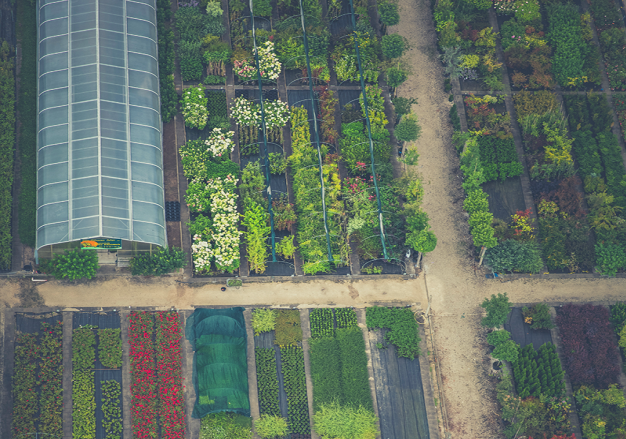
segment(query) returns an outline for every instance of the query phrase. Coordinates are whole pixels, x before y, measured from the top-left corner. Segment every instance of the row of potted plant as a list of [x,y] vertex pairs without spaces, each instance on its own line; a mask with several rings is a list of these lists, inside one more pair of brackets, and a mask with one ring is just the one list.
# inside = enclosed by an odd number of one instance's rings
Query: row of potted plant
[[96,335],[95,331],[96,327],[92,325],[86,325],[73,330],[72,341],[72,400],[73,408],[72,412],[73,424],[73,438],[80,439],[86,439],[95,437],[96,427],[96,412],[94,372],[96,356],[95,355]]

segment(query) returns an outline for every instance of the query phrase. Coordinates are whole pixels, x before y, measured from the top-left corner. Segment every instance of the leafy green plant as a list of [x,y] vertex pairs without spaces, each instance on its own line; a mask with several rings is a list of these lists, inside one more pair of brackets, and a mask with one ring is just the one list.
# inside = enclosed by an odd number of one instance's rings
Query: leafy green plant
[[487,340],[490,345],[496,347],[505,342],[510,340],[511,333],[505,330],[496,330],[491,332],[487,336]]
[[114,380],[109,380],[107,381],[101,381],[102,391],[102,402],[101,404],[103,415],[102,425],[106,434],[105,439],[121,439],[123,427],[122,422],[121,395],[121,384]]
[[365,343],[361,329],[357,327],[337,329],[336,333],[336,337],[340,354],[341,374],[341,384],[343,395],[342,403],[344,406],[361,407],[371,410],[373,409],[367,365],[368,361],[365,351]]
[[339,350],[337,340],[333,337],[328,337],[309,340],[310,351],[311,377],[313,384],[313,402],[314,412],[317,412],[322,404],[328,404],[334,401],[341,401],[343,397],[341,386],[341,367]]
[[314,429],[320,436],[330,439],[374,439],[377,434],[377,429],[376,425],[377,419],[373,412],[363,407],[342,406],[335,402],[322,405],[314,414]]
[[13,199],[12,194],[14,146],[15,136],[15,95],[14,60],[14,51],[7,41],[0,41],[0,100],[3,104],[0,109],[0,178],[3,183],[0,187],[0,211],[8,213],[0,217],[0,269],[7,270],[11,269],[12,251],[11,215],[7,212],[11,212]]
[[94,374],[96,334],[94,330],[96,327],[91,325],[87,325],[74,330],[72,338],[72,398],[73,408],[72,412],[73,424],[73,437],[79,439],[86,439],[91,437],[95,437],[96,427],[95,409],[96,411]]
[[401,117],[405,115],[410,113],[412,105],[417,105],[418,102],[416,98],[394,97],[392,101],[396,115],[396,117]]
[[512,340],[508,340],[501,343],[495,347],[492,353],[492,357],[503,361],[507,361],[512,362],[516,360],[518,356],[519,352],[519,345]]
[[386,26],[393,26],[399,23],[400,18],[398,11],[398,6],[391,2],[386,2],[378,5],[378,9],[381,23]]
[[117,328],[98,329],[98,358],[100,362],[105,368],[118,369],[122,367],[122,353],[121,330]]
[[334,311],[338,329],[344,328],[348,328],[357,327],[357,316],[355,310],[351,308],[336,308]]
[[417,117],[412,113],[410,113],[404,116],[403,116],[400,122],[395,129],[395,135],[398,140],[404,142],[412,142],[418,140],[421,134],[421,127],[418,122]]
[[265,348],[255,347],[255,352],[258,390],[260,411],[262,416],[280,416],[279,397],[279,387],[277,375],[277,368],[274,348]]
[[252,419],[242,415],[226,412],[210,414],[201,419],[200,439],[252,439],[253,435],[252,428]]
[[281,368],[283,375],[285,392],[287,396],[288,412],[288,418],[287,422],[289,432],[304,435],[310,434],[310,425],[304,360],[304,353],[301,347],[298,346],[280,347],[281,363]]
[[309,316],[311,333],[312,338],[330,337],[334,337],[334,323],[333,310],[328,308],[317,308],[312,310],[311,311]]
[[131,273],[134,275],[160,276],[177,270],[186,266],[187,262],[185,253],[182,249],[174,247],[162,249],[153,254],[145,254],[134,257],[130,260]]
[[389,67],[386,72],[386,77],[388,85],[393,88],[397,88],[398,87],[407,80],[409,75],[409,71],[402,65],[399,64],[394,66]]
[[420,354],[419,344],[421,340],[419,336],[419,328],[412,311],[406,308],[387,308],[374,306],[366,309],[366,323],[369,330],[381,328],[389,329],[384,339],[396,346],[398,356],[413,359]]
[[503,241],[494,247],[487,249],[485,256],[487,265],[495,272],[522,272],[539,273],[543,268],[543,261],[541,257],[541,252],[536,242],[532,241],[524,242],[512,239]]
[[623,246],[619,244],[607,243],[600,243],[595,246],[597,262],[599,266],[599,272],[604,275],[613,276],[620,270],[626,269],[626,252]]
[[85,278],[90,279],[95,276],[99,267],[97,253],[93,251],[77,249],[68,251],[63,254],[58,254],[54,256],[52,260],[43,260],[40,264],[40,269],[46,273],[51,275],[58,279],[75,280]]
[[502,325],[506,319],[510,311],[511,307],[507,293],[498,293],[497,297],[493,293],[490,299],[485,299],[481,305],[487,312],[487,316],[481,320],[481,325],[485,327],[498,327]]
[[295,252],[297,248],[294,243],[294,236],[290,235],[282,238],[281,240],[276,243],[276,249],[277,253],[286,259],[293,259]]
[[300,314],[298,310],[277,310],[275,332],[275,343],[281,347],[297,346],[298,342],[302,341],[302,330],[300,324]]
[[622,434],[624,422],[626,422],[626,415],[623,408],[626,407],[626,401],[622,392],[617,384],[611,384],[605,390],[595,389],[590,386],[581,386],[574,394],[574,396],[582,423],[582,428],[584,437],[589,438],[599,438],[617,436]]
[[282,153],[269,153],[270,170],[271,174],[281,174],[285,172],[287,167],[288,162],[287,161]]
[[408,49],[408,43],[405,38],[398,34],[393,34],[391,35],[386,35],[382,36],[381,42],[382,48],[382,52],[384,56],[390,59],[398,58],[402,56],[404,52]]
[[271,439],[283,437],[288,433],[288,428],[286,419],[281,417],[278,415],[271,416],[263,413],[259,419],[254,421],[254,426],[257,433],[262,439]]
[[245,206],[242,224],[246,227],[245,239],[248,258],[250,269],[258,273],[265,272],[268,255],[268,248],[267,239],[271,231],[269,225],[269,215],[264,206],[249,200],[244,199]]
[[626,302],[619,302],[610,307],[610,321],[613,327],[616,334],[620,334],[626,322]]
[[536,303],[531,308],[523,307],[522,312],[526,322],[531,324],[531,329],[553,329],[555,326],[552,320],[549,308],[546,304],[542,303]]
[[252,311],[252,326],[256,336],[263,332],[269,332],[275,329],[276,323],[276,311],[272,309],[261,308],[257,308]]

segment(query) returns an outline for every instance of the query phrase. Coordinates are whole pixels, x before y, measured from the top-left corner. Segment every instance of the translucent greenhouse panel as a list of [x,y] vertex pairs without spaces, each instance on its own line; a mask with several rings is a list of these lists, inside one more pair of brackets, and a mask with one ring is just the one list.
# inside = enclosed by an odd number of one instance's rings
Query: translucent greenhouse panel
[[155,9],[147,5],[139,3],[129,1],[126,3],[127,15],[129,17],[136,18],[150,21],[154,24],[156,21],[156,14]]
[[[108,197],[102,197],[102,215],[122,219],[128,219],[129,215],[128,206],[128,200],[117,199],[113,199]],[[126,208],[123,207],[126,206]]]
[[72,239],[78,239],[91,238],[99,235],[99,217],[92,217],[88,218],[74,220],[72,222]]
[[139,162],[151,164],[161,167],[162,165],[162,154],[161,150],[153,146],[133,143],[131,143],[131,160],[135,162]]
[[136,53],[129,52],[128,57],[128,64],[130,69],[147,72],[157,75],[158,71],[158,65],[157,60],[153,57]]
[[56,108],[48,109],[40,112],[39,117],[39,125],[40,129],[44,127],[48,127],[56,125],[67,124],[68,122],[68,107],[66,106]]
[[68,232],[68,221],[63,223],[53,224],[47,225],[42,227],[37,230],[37,243],[38,247],[67,241],[69,239]]
[[157,90],[158,86],[159,86],[157,77],[154,75],[146,72],[131,70],[129,70],[129,86],[149,90]]
[[42,147],[48,145],[50,145],[67,142],[68,140],[68,124],[63,125],[50,127],[42,130],[39,133],[38,145]]
[[[78,158],[73,155],[72,160],[72,177],[73,179],[89,177],[98,175],[98,158],[97,156],[85,158]],[[83,150],[81,155],[88,154],[91,150]]]
[[74,205],[81,205],[78,207],[83,207],[87,204],[81,204],[81,199],[86,198],[90,198],[95,197],[99,194],[98,177],[89,177],[87,178],[72,181],[72,198]]
[[69,33],[68,32],[68,18],[62,18],[60,19],[46,22],[40,26],[39,30],[40,36],[40,40],[50,37]]
[[73,14],[71,22],[71,32],[76,32],[85,30],[90,29],[94,29],[96,26],[96,16],[95,12],[91,12],[80,14]]
[[120,239],[131,240],[130,221],[125,219],[112,218],[106,217],[102,217],[103,231],[103,237],[115,237]]
[[44,225],[66,221],[69,219],[68,212],[68,201],[60,202],[59,203],[49,204],[43,206],[38,209],[37,214],[37,226],[40,227]]
[[38,203],[38,207],[48,204],[52,203],[56,203],[68,200],[68,182],[62,182],[45,186],[39,189],[37,199]]
[[[57,72],[52,72],[44,75],[40,77],[39,82],[39,94],[47,90],[55,89],[68,86],[68,71],[59,71]],[[65,93],[67,94],[67,89]]]
[[133,240],[142,241],[147,242],[154,243],[161,246],[166,246],[167,244],[165,237],[165,231],[163,227],[159,225],[155,224],[135,221],[133,221]]
[[40,74],[44,74],[50,72],[60,70],[66,70],[68,67],[68,52],[62,52],[55,54],[46,56],[40,59],[39,64],[39,68]]
[[60,36],[54,37],[41,41],[39,49],[39,56],[42,57],[53,54],[62,52],[66,52],[68,49],[68,35],[62,35]]
[[59,2],[51,3],[43,6],[39,12],[39,23],[42,24],[47,21],[69,16],[68,15],[68,1],[61,1]]
[[68,161],[68,143],[64,143],[40,148],[38,152],[38,166],[41,167],[52,164],[54,164]]
[[99,24],[100,28],[124,33],[123,0],[101,0],[99,3]]
[[39,96],[39,111],[42,111],[48,108],[63,106],[68,104],[68,92],[67,87],[48,91]]
[[113,177],[123,179],[128,179],[127,159],[122,159],[124,160],[102,157],[101,160],[101,175],[106,176]]
[[150,38],[156,42],[156,27],[151,23],[144,21],[131,18],[127,18],[127,33],[130,35],[135,35]]
[[154,8],[156,8],[155,1],[153,0],[133,0],[139,3],[140,3],[146,4]]
[[99,215],[99,197],[94,197],[90,198],[80,199],[81,202],[77,204],[73,199],[72,219],[74,219]]
[[129,101],[130,105],[134,105],[142,107],[148,107],[154,109],[155,111],[159,111],[159,101],[158,96],[155,92],[133,88],[129,86]]
[[155,146],[160,145],[161,139],[160,132],[156,129],[146,126],[130,124],[130,140],[134,142],[147,144]]
[[156,59],[157,55],[156,44],[152,40],[136,36],[129,35],[127,36],[128,44],[128,52],[135,52],[152,56]]
[[136,201],[133,201],[133,220],[138,221],[154,222],[157,223],[162,224],[165,222],[164,213],[164,209],[162,205],[155,204]]
[[68,163],[66,162],[47,166],[40,168],[38,172],[38,182],[39,186],[42,186],[48,184],[60,182],[68,180]]
[[137,181],[156,184],[162,187],[163,181],[163,173],[161,168],[151,165],[141,163],[131,162],[132,181]]
[[143,183],[134,181],[132,184],[132,194],[133,200],[146,202],[155,203],[162,206],[164,201],[163,190],[161,187],[151,184]]
[[[130,109],[130,123],[133,124],[137,124],[146,125],[154,128],[158,130],[160,129],[160,120],[159,116],[157,112],[151,109],[139,107],[131,106]],[[131,142],[133,139],[133,129],[131,125]],[[160,133],[157,133],[157,137],[160,142]]]
[[96,137],[98,135],[97,124],[97,119],[87,119],[89,120],[77,121],[72,121],[72,137],[74,141]]

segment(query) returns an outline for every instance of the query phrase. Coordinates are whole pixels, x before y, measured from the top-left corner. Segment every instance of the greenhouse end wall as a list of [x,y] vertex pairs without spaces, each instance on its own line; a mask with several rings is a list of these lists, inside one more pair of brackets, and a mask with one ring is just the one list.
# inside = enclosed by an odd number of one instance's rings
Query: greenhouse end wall
[[166,246],[162,153],[155,0],[37,0],[38,64],[37,249],[48,245],[99,237],[114,238]]

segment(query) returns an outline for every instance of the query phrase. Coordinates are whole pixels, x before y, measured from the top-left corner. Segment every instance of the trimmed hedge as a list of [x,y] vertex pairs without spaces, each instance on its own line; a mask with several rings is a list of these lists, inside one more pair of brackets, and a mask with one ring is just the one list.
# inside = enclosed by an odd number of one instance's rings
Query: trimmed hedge
[[0,270],[7,270],[11,269],[12,247],[11,222],[12,202],[13,164],[15,137],[15,91],[14,66],[14,50],[6,41],[2,41],[0,49],[0,100],[1,104],[0,109],[0,211],[4,213],[0,218]]

